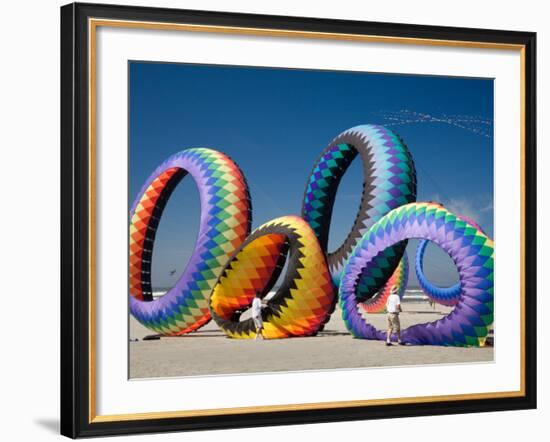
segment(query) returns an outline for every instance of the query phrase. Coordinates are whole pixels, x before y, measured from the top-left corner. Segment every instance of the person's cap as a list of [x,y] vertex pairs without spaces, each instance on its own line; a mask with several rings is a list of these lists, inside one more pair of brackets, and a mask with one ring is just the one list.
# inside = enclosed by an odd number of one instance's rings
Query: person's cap
[[398,291],[396,287],[394,286],[393,286],[390,291],[391,294],[397,294]]

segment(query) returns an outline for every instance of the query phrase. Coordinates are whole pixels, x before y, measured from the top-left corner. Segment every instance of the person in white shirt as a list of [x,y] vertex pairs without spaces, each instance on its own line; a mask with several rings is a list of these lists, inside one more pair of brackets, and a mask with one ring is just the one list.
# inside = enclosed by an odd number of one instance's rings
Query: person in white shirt
[[258,292],[255,297],[252,303],[252,317],[256,330],[256,339],[263,339],[262,330],[263,332],[262,309],[261,293]]
[[391,340],[392,332],[395,332],[397,336],[397,341],[399,345],[404,345],[401,341],[400,330],[400,326],[399,313],[402,312],[400,301],[400,298],[397,292],[397,288],[395,286],[391,288],[386,304],[387,318],[387,322],[388,326],[387,333],[386,346],[392,346]]

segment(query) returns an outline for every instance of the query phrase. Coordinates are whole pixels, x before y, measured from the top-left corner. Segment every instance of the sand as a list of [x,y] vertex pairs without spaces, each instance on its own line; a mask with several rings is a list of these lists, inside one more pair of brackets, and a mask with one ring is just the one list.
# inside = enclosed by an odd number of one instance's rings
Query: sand
[[[350,336],[341,318],[341,312],[337,308],[324,330],[315,337],[257,341],[253,340],[236,340],[227,338],[212,321],[196,332],[179,337],[164,337],[159,340],[143,341],[142,338],[152,333],[134,319],[130,318],[130,339],[140,339],[136,342],[130,342],[130,378],[172,377],[225,374],[291,371],[412,365],[460,363],[493,361],[494,347],[472,348],[463,348],[424,346],[398,346],[386,347],[383,342],[355,339]],[[447,314],[449,310],[438,305],[434,311],[426,302],[403,303],[404,312],[400,315],[402,327],[436,320]],[[371,323],[383,329],[386,323],[385,314],[371,314]]]

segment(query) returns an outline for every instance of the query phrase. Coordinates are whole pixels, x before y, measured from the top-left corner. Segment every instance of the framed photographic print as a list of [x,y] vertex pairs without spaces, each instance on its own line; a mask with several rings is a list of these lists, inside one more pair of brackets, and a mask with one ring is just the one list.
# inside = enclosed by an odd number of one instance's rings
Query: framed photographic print
[[71,4],[61,8],[61,196],[62,200],[61,433],[70,437],[242,427],[536,408],[536,245],[535,33],[89,4]]

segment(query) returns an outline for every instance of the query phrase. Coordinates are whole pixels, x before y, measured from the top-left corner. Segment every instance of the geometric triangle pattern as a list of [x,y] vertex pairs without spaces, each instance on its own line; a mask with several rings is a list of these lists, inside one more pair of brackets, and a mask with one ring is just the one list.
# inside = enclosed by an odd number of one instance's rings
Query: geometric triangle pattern
[[[359,301],[358,308],[362,314],[385,312],[387,300],[391,292],[392,288],[395,288],[401,300],[404,296],[408,281],[409,266],[406,251],[392,275],[387,281],[382,288],[376,295],[365,299],[362,293],[368,293],[368,272],[363,271],[361,275],[367,275],[360,278],[356,290],[356,296]],[[364,301],[359,300],[364,299]]]
[[[245,178],[237,165],[227,156],[220,152],[205,148],[191,148],[171,156],[154,171],[142,187],[130,209],[129,256],[129,306],[131,314],[143,325],[161,335],[180,335],[197,329],[210,320],[209,299],[212,289],[223,269],[233,253],[242,243],[250,232],[251,222],[250,196]],[[162,297],[153,300],[151,286],[151,260],[156,230],[166,203],[176,185],[188,173],[195,182],[199,192],[201,211],[199,231],[194,250],[185,269],[174,286]]]
[[432,203],[411,203],[394,209],[380,219],[364,234],[346,263],[346,269],[339,285],[339,301],[345,323],[352,335],[358,338],[382,340],[386,340],[386,332],[378,330],[367,321],[356,295],[357,281],[365,267],[384,250],[408,239],[425,239],[433,242],[446,252],[454,262],[458,270],[461,292],[454,309],[446,316],[436,321],[423,324],[416,324],[401,331],[401,340],[405,343],[421,345],[467,346],[483,346],[493,322],[494,314],[494,243],[482,231],[438,204]]
[[283,216],[264,224],[255,230],[237,250],[225,267],[210,297],[210,306],[213,318],[223,331],[231,338],[249,339],[256,337],[256,330],[252,318],[241,321],[240,316],[251,304],[257,292],[263,297],[267,295],[276,282],[286,262],[287,269],[280,286],[262,311],[262,316],[264,328],[262,334],[264,338],[271,339],[315,335],[327,320],[333,308],[336,295],[325,256],[311,227],[299,216]]
[[[353,225],[346,239],[334,252],[328,253],[328,262],[334,284],[338,286],[346,263],[355,246],[370,227],[391,210],[416,200],[416,172],[412,157],[407,147],[397,134],[381,125],[359,125],[345,131],[332,140],[316,161],[307,183],[302,206],[302,216],[312,227],[323,249],[327,251],[328,242],[332,213],[338,186],[347,169],[358,154],[361,158],[364,181],[360,205]],[[364,277],[371,279],[370,283],[362,286],[361,299],[366,300],[375,296],[396,270],[402,258],[406,245],[406,241],[385,251],[371,263]],[[395,280],[400,280],[399,275],[395,275]]]
[[133,212],[130,224],[129,243],[129,294],[137,299],[151,301],[152,297],[151,278],[151,263],[154,238],[161,214],[172,191],[185,173],[182,169],[173,166],[159,174],[149,185]]
[[[419,285],[428,298],[437,303],[447,306],[454,306],[458,301],[461,291],[460,283],[457,283],[449,287],[439,287],[429,281],[424,273],[424,257],[425,251],[429,243],[427,240],[419,241],[416,251],[415,258],[415,270]],[[473,220],[467,217],[458,214],[459,218],[485,233],[481,227]]]

